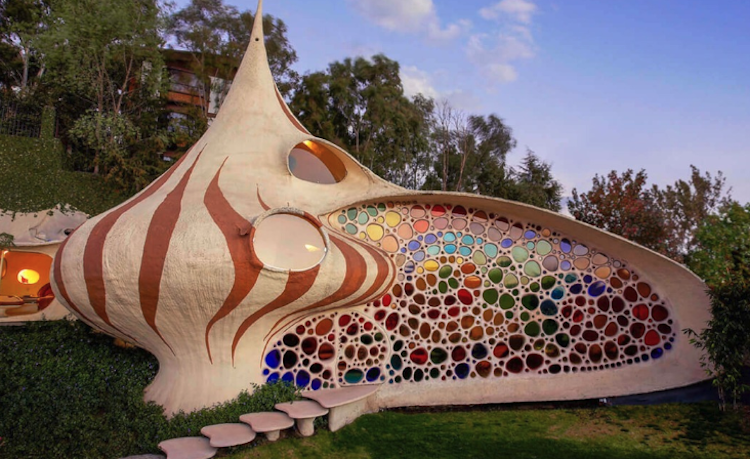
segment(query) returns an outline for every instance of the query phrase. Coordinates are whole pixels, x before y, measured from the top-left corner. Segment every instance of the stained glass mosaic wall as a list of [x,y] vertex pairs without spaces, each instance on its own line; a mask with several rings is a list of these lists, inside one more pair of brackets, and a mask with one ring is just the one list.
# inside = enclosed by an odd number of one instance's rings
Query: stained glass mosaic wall
[[386,295],[358,310],[326,313],[304,318],[272,339],[264,358],[264,374],[267,380],[284,379],[312,389],[373,382],[398,383],[475,378],[509,378],[523,374],[551,374],[601,371],[658,359],[672,348],[678,329],[667,300],[630,265],[549,228],[462,206],[383,202],[344,209],[329,216],[329,226],[365,241],[392,255],[399,270],[396,282]]

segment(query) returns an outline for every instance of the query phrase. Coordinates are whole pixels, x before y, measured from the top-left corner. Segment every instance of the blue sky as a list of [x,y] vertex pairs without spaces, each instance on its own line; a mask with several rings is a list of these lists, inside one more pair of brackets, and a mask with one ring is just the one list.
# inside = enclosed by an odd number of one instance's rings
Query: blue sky
[[[703,171],[723,171],[734,198],[744,203],[750,199],[750,1],[738,0],[566,0],[264,0],[264,12],[280,18],[287,24],[289,40],[300,58],[295,68],[302,73],[324,69],[330,62],[352,56],[382,53],[399,62],[406,92],[420,92],[445,100],[469,114],[499,114],[513,130],[519,146],[509,156],[510,163],[517,163],[528,147],[553,166],[553,174],[564,184],[566,196],[575,186],[580,191],[589,190],[593,174],[645,168],[652,183],[664,185],[689,176],[691,163]],[[242,10],[257,8],[255,0],[224,0]]]

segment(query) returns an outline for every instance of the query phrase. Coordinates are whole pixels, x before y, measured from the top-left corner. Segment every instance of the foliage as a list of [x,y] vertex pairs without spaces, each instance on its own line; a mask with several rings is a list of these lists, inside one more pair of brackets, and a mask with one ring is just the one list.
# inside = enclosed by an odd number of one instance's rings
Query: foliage
[[432,169],[423,186],[424,189],[440,189],[444,191],[464,191],[499,197],[509,197],[510,173],[507,167],[506,158],[509,151],[514,148],[516,143],[512,136],[512,131],[497,115],[467,117],[465,113],[455,110],[443,101],[435,114],[435,129],[433,133],[437,153]]
[[472,410],[465,408],[443,412],[388,411],[364,416],[336,433],[321,431],[311,438],[292,438],[251,449],[240,449],[226,459],[273,458],[471,458],[510,457],[514,458],[599,459],[746,458],[750,453],[750,439],[740,413],[723,414],[711,403],[644,406],[620,406],[611,408],[531,407],[484,407]]
[[[250,41],[254,16],[249,10],[241,12],[234,7],[224,4],[222,0],[191,0],[190,4],[170,16],[168,32],[175,40],[178,46],[190,52],[192,57],[192,69],[204,86],[203,94],[210,94],[211,87],[210,76],[228,81],[233,79]],[[297,55],[288,40],[286,26],[283,21],[270,15],[264,15],[263,19],[264,35],[269,62],[273,76],[282,95],[288,95],[299,79],[297,73],[290,68],[297,59]],[[218,91],[220,101],[229,89],[227,85],[213,89]]]
[[653,190],[646,188],[647,175],[644,169],[635,174],[630,169],[620,175],[616,171],[612,171],[606,176],[594,175],[591,191],[579,194],[576,189],[572,189],[572,197],[567,206],[574,218],[631,240],[655,251],[664,252],[667,235],[663,216],[656,205],[656,197]]
[[695,244],[693,250],[687,258],[687,265],[709,285],[717,286],[734,282],[739,283],[750,284],[750,203],[743,206],[735,202],[725,206],[718,215],[710,215],[704,218],[695,234]]
[[427,148],[426,127],[430,106],[424,97],[415,103],[404,97],[397,63],[380,53],[369,60],[361,57],[331,63],[326,71],[305,75],[291,102],[291,109],[302,123],[316,135],[334,142],[349,152],[359,161],[375,173],[386,179],[405,184],[414,183],[413,176],[418,171],[406,172],[409,166],[420,162]]
[[3,185],[0,189],[0,210],[7,212],[33,212],[50,209],[59,206],[63,208],[69,206],[90,215],[96,215],[122,202],[128,195],[116,192],[113,187],[100,177],[85,173],[64,170],[62,163],[64,154],[61,142],[57,139],[41,139],[7,136],[0,136],[0,181]]
[[111,337],[93,331],[81,322],[58,321],[45,323],[32,323],[25,327],[4,327],[0,329],[0,390],[3,395],[3,409],[0,413],[0,457],[55,458],[88,458],[119,457],[157,451],[156,444],[165,439],[197,434],[203,426],[214,423],[235,422],[240,414],[271,409],[275,403],[293,400],[297,395],[296,388],[282,383],[257,387],[252,395],[244,393],[231,402],[189,414],[178,414],[168,421],[164,416],[161,407],[143,402],[143,390],[156,374],[157,363],[154,357],[139,349],[124,349],[113,345]]
[[45,70],[44,64],[37,48],[37,42],[40,35],[46,28],[49,15],[49,0],[5,0],[0,6],[0,90],[13,87],[18,88],[22,96],[29,94],[37,85]]
[[595,175],[590,191],[579,194],[575,188],[567,207],[575,218],[624,237],[680,262],[696,248],[695,234],[701,222],[731,200],[724,190],[725,180],[721,171],[714,177],[709,173],[702,174],[695,166],[691,166],[691,176],[689,181],[677,180],[674,185],[669,185],[662,189],[655,185],[650,188],[646,187],[647,175],[644,169],[635,174],[630,170],[620,174],[612,170],[606,177]]
[[511,199],[558,212],[561,208],[560,202],[562,195],[562,186],[558,181],[553,178],[551,171],[551,165],[543,162],[537,157],[533,151],[527,149],[527,154],[518,168],[512,171],[513,183],[513,188],[509,197]]
[[162,40],[160,32],[161,9],[155,0],[60,0],[52,3],[52,22],[48,31],[42,36],[40,48],[44,53],[49,72],[49,82],[60,112],[66,140],[76,149],[87,154],[94,173],[102,173],[116,184],[127,184],[122,191],[129,192],[139,189],[140,184],[129,181],[132,176],[149,175],[148,169],[140,168],[140,163],[130,148],[136,142],[166,136],[167,117],[163,110],[164,101],[158,95],[165,93],[166,82],[162,75],[163,64],[159,50]]
[[656,204],[663,214],[668,235],[666,242],[665,254],[681,262],[684,256],[694,251],[696,247],[696,232],[701,224],[711,215],[730,202],[729,191],[724,192],[725,178],[720,170],[714,178],[708,171],[702,175],[699,169],[691,164],[691,175],[689,181],[677,180],[674,185],[667,185],[662,191],[654,185],[652,193],[656,198]]
[[0,233],[0,249],[4,249],[13,247],[15,246],[14,241],[14,236],[11,234],[3,232],[4,233]]
[[725,409],[727,403],[731,403],[733,408],[737,408],[742,394],[750,389],[748,385],[743,383],[743,365],[750,356],[750,290],[750,282],[732,282],[712,287],[709,291],[711,298],[711,319],[704,330],[699,333],[689,329],[685,330],[694,345],[705,352],[700,362],[708,374],[714,378],[713,384],[717,387],[721,401],[721,409]]

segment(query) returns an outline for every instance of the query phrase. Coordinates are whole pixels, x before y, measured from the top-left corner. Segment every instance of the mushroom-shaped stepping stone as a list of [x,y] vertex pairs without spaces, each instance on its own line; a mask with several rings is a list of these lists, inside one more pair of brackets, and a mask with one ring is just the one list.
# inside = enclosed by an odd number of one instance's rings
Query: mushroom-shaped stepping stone
[[158,447],[167,454],[167,459],[208,459],[214,457],[217,451],[216,447],[211,446],[209,440],[204,437],[182,437],[159,442]]
[[314,432],[314,427],[313,423],[315,418],[327,414],[329,410],[320,406],[317,402],[309,400],[304,401],[296,401],[276,404],[275,408],[286,413],[291,418],[296,420],[297,428],[302,436],[311,436]]
[[226,423],[206,426],[201,429],[201,433],[210,439],[210,445],[217,448],[235,446],[248,443],[255,439],[256,433],[248,425],[241,423]]
[[303,391],[301,395],[306,398],[314,400],[323,407],[330,409],[329,420],[329,430],[335,431],[352,422],[360,415],[368,411],[367,402],[367,398],[378,390],[381,385],[359,385],[357,386],[348,386],[331,389],[324,389],[313,391]]
[[285,414],[278,412],[260,412],[241,415],[240,420],[245,423],[250,425],[255,432],[264,433],[269,441],[275,441],[279,438],[280,430],[289,428],[294,425],[294,420]]

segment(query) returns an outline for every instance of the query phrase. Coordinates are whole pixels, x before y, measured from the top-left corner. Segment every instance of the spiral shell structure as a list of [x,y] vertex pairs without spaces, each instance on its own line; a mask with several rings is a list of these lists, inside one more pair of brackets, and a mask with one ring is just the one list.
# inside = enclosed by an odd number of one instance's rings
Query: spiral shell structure
[[[81,225],[61,246],[52,265],[52,284],[58,299],[78,317],[94,327],[147,349],[159,359],[159,374],[146,390],[146,398],[164,406],[167,412],[191,411],[233,398],[252,384],[280,377],[313,389],[371,383],[385,383],[378,397],[381,406],[575,399],[652,391],[689,384],[704,379],[697,353],[679,332],[681,328],[701,329],[709,314],[703,283],[681,265],[625,240],[560,215],[518,203],[457,193],[425,193],[406,190],[380,179],[330,142],[313,137],[294,117],[277,91],[267,61],[259,5],[250,45],[220,112],[204,136],[168,171],[138,195]],[[565,263],[570,264],[587,296],[555,289],[566,285]],[[649,295],[634,298],[614,314],[610,303],[647,283]],[[465,249],[480,261],[448,251],[463,250],[446,238],[468,236],[473,223],[479,224]],[[511,335],[525,326],[529,348],[511,349]],[[511,314],[509,303],[500,304],[503,293],[514,297],[527,314]],[[537,283],[548,286],[549,296],[526,301]],[[453,314],[474,318],[454,321],[465,335],[449,334]],[[641,283],[616,277],[624,267],[641,278]],[[564,244],[588,250],[580,255],[567,254]],[[606,296],[607,310],[597,312],[595,302]],[[568,330],[565,346],[556,341],[562,327]],[[502,255],[501,245],[520,230]],[[548,332],[549,336],[537,345],[532,338]],[[463,353],[462,361],[449,362],[454,352]],[[446,272],[444,288],[438,273]],[[630,325],[641,320],[643,329]]]

